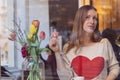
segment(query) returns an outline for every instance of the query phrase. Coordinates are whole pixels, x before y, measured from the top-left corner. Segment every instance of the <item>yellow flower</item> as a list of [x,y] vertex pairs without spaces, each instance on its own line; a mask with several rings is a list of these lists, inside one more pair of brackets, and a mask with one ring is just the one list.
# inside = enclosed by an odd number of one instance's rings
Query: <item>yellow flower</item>
[[33,25],[31,25],[30,28],[30,33],[35,34],[36,34],[37,30],[37,28]]
[[30,34],[32,33],[28,34],[28,38],[31,39],[32,38],[32,34]]

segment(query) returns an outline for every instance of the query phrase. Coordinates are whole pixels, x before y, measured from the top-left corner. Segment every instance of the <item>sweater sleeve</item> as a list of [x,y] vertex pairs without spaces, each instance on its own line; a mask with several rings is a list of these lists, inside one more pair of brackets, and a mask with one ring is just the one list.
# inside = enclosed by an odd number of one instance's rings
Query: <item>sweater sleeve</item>
[[71,69],[69,61],[68,62],[67,57],[63,54],[54,54],[56,55],[57,67],[57,72],[59,76],[60,80],[70,80],[71,79],[73,75],[72,76],[73,72],[72,74],[72,69]]
[[110,72],[114,73],[117,77],[120,71],[119,64],[117,60],[114,52],[111,44],[107,39],[104,39],[106,47],[106,51],[108,54],[108,65]]

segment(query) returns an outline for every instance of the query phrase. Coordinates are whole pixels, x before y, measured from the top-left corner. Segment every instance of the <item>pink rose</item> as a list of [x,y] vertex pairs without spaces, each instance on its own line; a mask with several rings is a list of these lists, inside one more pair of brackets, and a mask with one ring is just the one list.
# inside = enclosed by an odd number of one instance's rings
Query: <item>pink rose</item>
[[40,34],[40,36],[39,36],[41,40],[44,40],[45,39],[45,35],[46,35],[44,31],[41,31]]
[[16,38],[16,34],[17,33],[14,32],[10,33],[10,34],[8,38],[9,40],[14,41]]

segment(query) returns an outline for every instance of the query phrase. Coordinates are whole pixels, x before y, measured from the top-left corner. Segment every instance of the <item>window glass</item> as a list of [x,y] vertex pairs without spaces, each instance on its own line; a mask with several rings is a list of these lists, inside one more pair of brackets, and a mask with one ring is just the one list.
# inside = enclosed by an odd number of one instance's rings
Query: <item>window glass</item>
[[[8,35],[9,35],[11,29],[15,29],[13,27],[13,21],[12,23],[13,17],[13,7],[12,9],[13,4],[9,4],[9,6],[7,0],[1,0],[0,3],[0,51],[1,61],[1,65],[4,66],[13,67],[14,65],[14,42],[10,42],[8,39]],[[9,21],[10,20],[12,21]]]
[[78,0],[49,0],[49,14],[50,20],[49,20],[51,32],[54,31],[58,31],[59,33],[59,35],[61,35],[63,39],[63,45],[68,39],[69,41],[69,36],[71,32],[73,26],[73,22],[75,14],[78,8]]

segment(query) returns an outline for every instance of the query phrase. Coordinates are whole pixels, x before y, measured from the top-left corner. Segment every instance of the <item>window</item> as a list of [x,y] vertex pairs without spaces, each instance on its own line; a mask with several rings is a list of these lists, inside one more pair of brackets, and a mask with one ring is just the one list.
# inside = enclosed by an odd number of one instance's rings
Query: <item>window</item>
[[[13,67],[14,65],[14,42],[10,42],[8,39],[8,35],[10,31],[8,30],[12,28],[13,30],[13,23],[12,22],[13,16],[13,12],[10,11],[13,11],[12,5],[11,7],[9,3],[9,6],[7,0],[1,0],[0,3],[0,12],[1,10],[0,15],[0,51],[1,61],[1,65],[4,66]],[[11,21],[9,21],[10,19]],[[12,16],[9,16],[10,15]]]
[[[78,0],[49,0],[49,16],[50,18],[49,23],[51,28],[50,29],[56,30],[60,33],[58,34],[61,35],[63,39],[63,45],[69,38],[69,36],[71,32],[73,26],[73,22],[75,14],[78,8]],[[51,31],[52,33],[52,30]]]

